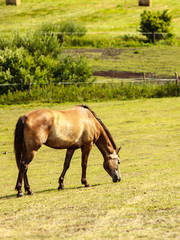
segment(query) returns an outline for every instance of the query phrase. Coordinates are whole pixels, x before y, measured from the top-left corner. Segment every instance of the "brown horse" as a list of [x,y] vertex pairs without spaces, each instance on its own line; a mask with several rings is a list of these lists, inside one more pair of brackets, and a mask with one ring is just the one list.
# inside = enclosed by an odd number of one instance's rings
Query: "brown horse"
[[22,180],[24,177],[24,184],[25,190],[29,195],[33,194],[28,181],[27,175],[28,165],[32,160],[35,154],[41,146],[43,144],[56,149],[67,149],[64,165],[64,167],[59,179],[59,185],[58,189],[64,189],[64,185],[63,183],[65,174],[70,164],[71,159],[75,150],[81,147],[82,155],[82,182],[86,187],[90,186],[86,179],[86,170],[88,157],[94,142],[104,157],[104,168],[112,178],[114,183],[121,180],[119,169],[120,159],[118,153],[120,148],[117,149],[112,137],[108,130],[102,122],[90,108],[84,105],[78,105],[71,109],[62,111],[48,110],[37,110],[20,117],[16,125],[14,143],[14,148],[16,160],[19,171],[16,187],[15,189],[18,191],[17,197],[23,196],[22,187]]

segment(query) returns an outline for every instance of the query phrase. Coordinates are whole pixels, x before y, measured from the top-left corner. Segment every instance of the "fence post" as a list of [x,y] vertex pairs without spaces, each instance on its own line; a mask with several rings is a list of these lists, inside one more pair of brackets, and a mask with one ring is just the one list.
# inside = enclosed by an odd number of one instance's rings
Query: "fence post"
[[146,76],[144,71],[143,75],[143,79],[146,84]]
[[61,40],[61,44],[65,43],[64,42],[64,32],[62,32]]
[[177,96],[179,96],[179,86],[178,88],[179,84],[179,81],[178,74],[179,73],[175,72],[175,76],[177,89]]
[[153,32],[153,43],[156,44],[156,32]]
[[176,71],[175,73],[176,85],[180,84],[179,83],[178,73]]

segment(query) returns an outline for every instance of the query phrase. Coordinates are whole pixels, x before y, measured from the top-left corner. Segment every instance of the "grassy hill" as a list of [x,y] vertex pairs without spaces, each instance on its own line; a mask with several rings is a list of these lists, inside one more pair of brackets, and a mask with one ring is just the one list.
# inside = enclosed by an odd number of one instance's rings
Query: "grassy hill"
[[138,6],[138,0],[110,0],[98,0],[94,1],[90,0],[68,0],[64,1],[60,0],[21,0],[21,6],[5,6],[5,0],[0,0],[0,28],[1,36],[4,35],[8,36],[14,30],[18,30],[23,31],[28,30],[32,30],[44,22],[58,23],[65,20],[74,20],[75,22],[82,23],[87,27],[89,33],[94,34],[102,32],[113,34],[136,33],[138,26],[139,28],[140,15],[144,9],[159,10],[169,9],[174,18],[173,22],[174,32],[177,36],[180,32],[180,1],[174,0],[152,0],[152,7],[150,8]]

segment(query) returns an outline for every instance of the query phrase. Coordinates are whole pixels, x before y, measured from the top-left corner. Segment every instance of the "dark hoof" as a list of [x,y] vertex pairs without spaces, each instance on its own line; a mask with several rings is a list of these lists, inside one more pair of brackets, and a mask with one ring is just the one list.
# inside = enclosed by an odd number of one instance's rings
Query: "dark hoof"
[[58,190],[64,190],[64,186],[62,185],[61,184],[58,188]]
[[17,197],[20,198],[18,197],[23,197],[24,196],[23,192],[18,192]]
[[33,191],[31,190],[29,190],[27,194],[28,195],[34,195]]
[[86,184],[85,187],[91,187],[91,185],[90,184]]

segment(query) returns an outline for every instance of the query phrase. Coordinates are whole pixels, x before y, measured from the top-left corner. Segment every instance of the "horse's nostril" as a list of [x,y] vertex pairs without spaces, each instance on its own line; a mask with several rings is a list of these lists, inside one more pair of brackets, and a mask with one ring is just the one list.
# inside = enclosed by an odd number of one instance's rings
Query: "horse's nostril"
[[121,181],[121,177],[115,176],[113,179],[114,184],[116,182],[120,182]]
[[118,180],[118,178],[116,174],[113,179],[113,182],[117,182]]

